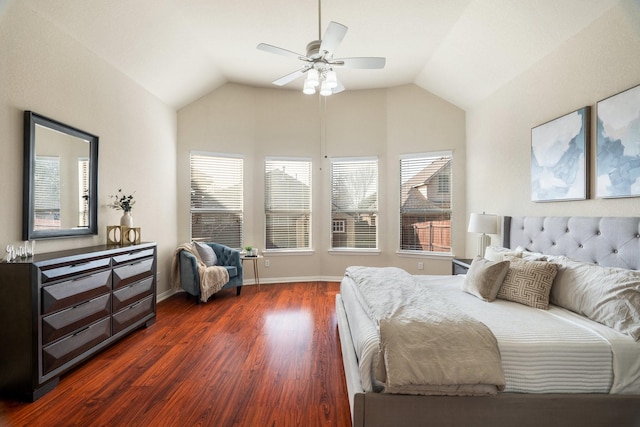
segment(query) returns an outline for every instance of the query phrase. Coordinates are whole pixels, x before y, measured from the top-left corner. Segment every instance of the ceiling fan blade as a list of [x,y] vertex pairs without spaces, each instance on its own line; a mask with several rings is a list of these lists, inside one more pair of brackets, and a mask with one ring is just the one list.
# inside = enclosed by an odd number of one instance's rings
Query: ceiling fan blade
[[257,49],[267,52],[276,54],[289,57],[297,57],[295,58],[310,60],[306,56],[295,52],[265,43],[261,43],[257,45]]
[[331,21],[328,26],[321,41],[320,52],[328,52],[332,54],[343,39],[348,29],[348,27],[336,22]]
[[286,75],[272,82],[274,85],[281,86],[285,85],[290,82],[298,78],[308,71],[311,67],[304,67],[300,69]]
[[365,69],[379,69],[384,68],[386,62],[386,58],[382,57],[354,57],[352,58],[337,58],[327,62],[330,64],[336,66],[343,66],[348,68]]

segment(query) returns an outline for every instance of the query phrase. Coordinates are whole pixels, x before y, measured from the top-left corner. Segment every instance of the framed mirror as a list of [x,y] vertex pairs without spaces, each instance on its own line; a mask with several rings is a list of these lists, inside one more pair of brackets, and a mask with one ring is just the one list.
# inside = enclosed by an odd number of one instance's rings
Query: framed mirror
[[30,111],[25,111],[24,116],[23,224],[23,240],[31,240],[92,235],[97,235],[97,218],[98,136],[91,134]]

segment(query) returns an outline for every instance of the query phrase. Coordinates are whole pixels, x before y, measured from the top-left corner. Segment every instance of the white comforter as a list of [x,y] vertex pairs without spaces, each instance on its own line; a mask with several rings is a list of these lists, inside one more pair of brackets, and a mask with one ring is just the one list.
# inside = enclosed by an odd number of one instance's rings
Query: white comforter
[[380,363],[376,366],[378,379],[385,384],[385,392],[394,393],[447,395],[480,395],[495,394],[504,387],[504,379],[497,342],[490,330],[482,323],[466,315],[444,296],[416,282],[413,277],[403,270],[391,267],[381,268],[349,267],[345,273],[356,282],[357,295],[378,327],[380,338]]
[[[498,340],[506,382],[505,392],[548,393],[619,393],[640,394],[640,343],[634,342],[631,338],[575,314],[554,306],[548,310],[538,310],[518,304],[499,300],[491,303],[484,302],[461,291],[464,276],[414,276],[419,283],[450,295],[458,300],[461,308],[468,314],[483,322],[491,329]],[[385,385],[376,378],[375,368],[379,359],[379,340],[376,328],[362,307],[355,294],[353,281],[345,276],[341,288],[342,300],[346,311],[360,369],[362,384],[365,391],[382,391]]]

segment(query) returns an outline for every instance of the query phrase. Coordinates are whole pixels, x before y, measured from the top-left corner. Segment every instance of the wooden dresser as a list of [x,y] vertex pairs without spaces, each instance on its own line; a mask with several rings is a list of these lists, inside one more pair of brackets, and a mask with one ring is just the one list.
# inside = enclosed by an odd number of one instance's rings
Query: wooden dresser
[[148,326],[155,322],[156,310],[156,280],[157,258],[155,242],[127,246],[106,245],[39,254],[33,257],[0,264],[0,392],[31,401],[38,399],[57,385],[60,375],[141,326]]

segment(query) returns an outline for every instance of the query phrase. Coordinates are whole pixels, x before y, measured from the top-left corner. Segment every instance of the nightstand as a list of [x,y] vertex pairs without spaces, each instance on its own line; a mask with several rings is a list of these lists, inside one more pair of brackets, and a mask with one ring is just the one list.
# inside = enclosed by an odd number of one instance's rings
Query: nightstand
[[474,259],[459,259],[456,258],[452,259],[452,275],[462,274],[466,274],[468,272],[470,265],[473,260]]

